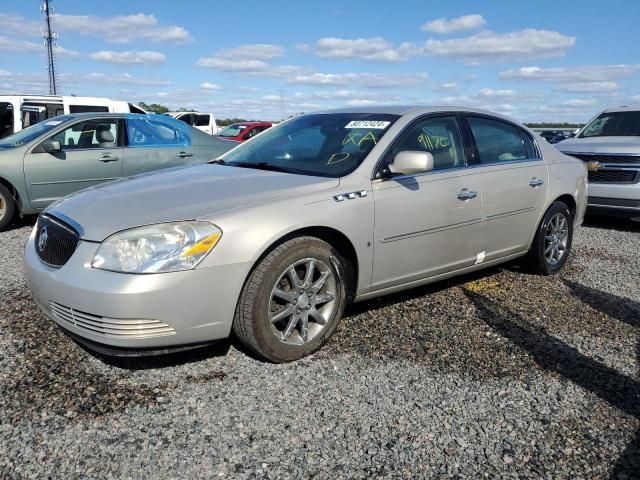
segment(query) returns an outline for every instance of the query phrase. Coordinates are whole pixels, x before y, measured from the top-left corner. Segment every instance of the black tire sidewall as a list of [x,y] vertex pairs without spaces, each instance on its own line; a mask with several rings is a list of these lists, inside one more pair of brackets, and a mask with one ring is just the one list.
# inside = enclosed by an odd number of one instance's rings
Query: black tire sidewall
[[4,185],[0,185],[0,195],[3,199],[5,204],[5,211],[4,215],[0,219],[0,230],[4,229],[4,228],[10,224],[15,214],[15,209],[16,207],[15,202],[11,193]]
[[[315,352],[331,337],[337,327],[346,303],[346,293],[344,263],[337,251],[328,244],[318,239],[312,238],[305,239],[301,242],[288,245],[284,252],[269,263],[268,268],[257,289],[257,294],[253,304],[251,313],[253,332],[258,345],[258,353],[275,362],[284,362],[296,360]],[[331,268],[336,280],[336,294],[338,303],[335,312],[328,325],[322,333],[307,343],[299,346],[282,343],[276,338],[271,329],[270,321],[267,315],[272,289],[286,268],[295,262],[305,258],[316,258],[323,261]]]
[[[539,227],[536,238],[536,252],[535,259],[537,268],[545,275],[552,275],[560,271],[568,259],[571,251],[573,236],[573,218],[569,209],[563,202],[554,202],[547,211]],[[552,265],[547,261],[544,250],[545,246],[544,237],[550,221],[557,213],[562,213],[566,218],[568,225],[568,237],[566,251],[561,260],[557,264]]]

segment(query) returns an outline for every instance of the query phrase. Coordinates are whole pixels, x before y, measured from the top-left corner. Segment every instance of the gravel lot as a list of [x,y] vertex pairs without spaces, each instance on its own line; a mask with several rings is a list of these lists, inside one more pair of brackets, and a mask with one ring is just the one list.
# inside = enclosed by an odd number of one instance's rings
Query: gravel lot
[[245,354],[231,341],[202,351],[151,360],[117,363],[94,357],[72,342],[36,309],[23,282],[20,251],[34,220],[28,220],[0,236],[0,478],[147,478],[151,477],[306,478],[430,477],[447,478],[640,478],[640,223],[593,219],[576,233],[572,260],[558,277],[544,278],[521,273],[516,264],[351,307],[330,344],[311,358],[289,365],[265,364]]

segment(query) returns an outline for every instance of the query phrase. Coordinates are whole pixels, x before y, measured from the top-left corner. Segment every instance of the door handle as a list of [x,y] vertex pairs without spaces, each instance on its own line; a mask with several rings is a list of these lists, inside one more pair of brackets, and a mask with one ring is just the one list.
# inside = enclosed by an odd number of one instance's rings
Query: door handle
[[180,158],[194,157],[193,153],[184,152],[180,152],[176,155]]
[[543,179],[539,179],[534,177],[529,182],[529,186],[533,187],[534,188],[538,187],[544,184],[544,180]]
[[109,155],[105,155],[98,158],[99,161],[106,163],[117,161],[119,160],[119,157],[113,157]]
[[462,201],[470,200],[475,198],[477,197],[477,193],[476,191],[472,191],[465,189],[464,189],[457,194],[457,198]]

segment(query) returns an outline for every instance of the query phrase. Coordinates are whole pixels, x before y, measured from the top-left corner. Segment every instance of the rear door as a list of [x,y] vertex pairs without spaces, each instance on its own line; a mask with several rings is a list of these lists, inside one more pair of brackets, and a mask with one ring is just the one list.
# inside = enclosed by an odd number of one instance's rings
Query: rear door
[[190,164],[195,162],[195,150],[191,134],[192,128],[179,120],[155,115],[127,115],[125,119],[126,124],[127,142],[124,151],[124,176],[129,176],[150,171]]
[[523,252],[527,249],[533,232],[536,227],[546,200],[548,184],[548,170],[532,137],[523,129],[516,125],[493,117],[474,115],[467,115],[466,118],[473,142],[475,140],[474,165],[482,185],[482,214],[483,218],[482,241],[485,261],[487,261]]
[[[24,157],[24,171],[26,183],[32,207],[39,209],[44,208],[52,202],[71,193],[103,182],[120,178],[123,172],[122,161],[123,150],[122,145],[122,119],[111,117],[82,120],[52,135],[47,139],[59,141],[62,147],[61,152],[47,153],[39,145],[29,151]],[[54,123],[54,119],[48,121]]]

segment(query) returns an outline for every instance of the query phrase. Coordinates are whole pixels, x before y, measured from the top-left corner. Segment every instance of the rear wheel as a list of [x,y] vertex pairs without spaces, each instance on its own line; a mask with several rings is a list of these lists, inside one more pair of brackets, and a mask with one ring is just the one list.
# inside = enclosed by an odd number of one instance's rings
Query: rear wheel
[[4,185],[0,185],[0,230],[4,229],[12,220],[14,216],[16,207],[14,199],[10,192]]
[[325,242],[314,237],[298,237],[285,242],[274,249],[257,265],[244,286],[236,311],[233,326],[236,336],[249,348],[263,357],[274,362],[285,362],[298,359],[317,351],[332,335],[344,310],[346,299],[345,279],[343,262],[338,252]]
[[572,244],[573,230],[573,218],[567,205],[559,201],[553,203],[546,212],[539,226],[528,254],[527,262],[534,272],[543,275],[552,275],[558,272],[567,261]]

